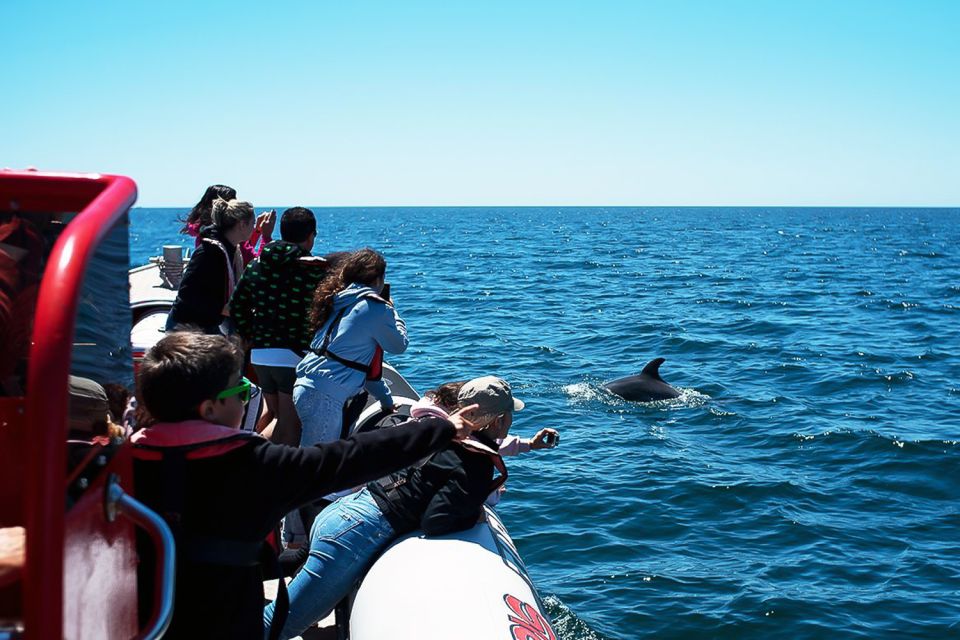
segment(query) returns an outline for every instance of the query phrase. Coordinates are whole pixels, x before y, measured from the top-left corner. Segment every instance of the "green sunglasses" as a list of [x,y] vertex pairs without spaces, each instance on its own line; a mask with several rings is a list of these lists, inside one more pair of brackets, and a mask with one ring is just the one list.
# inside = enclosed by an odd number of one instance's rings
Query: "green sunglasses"
[[236,386],[226,389],[217,394],[215,399],[219,400],[223,400],[232,396],[236,395],[243,404],[247,404],[250,401],[252,382],[245,377],[241,377],[240,383]]

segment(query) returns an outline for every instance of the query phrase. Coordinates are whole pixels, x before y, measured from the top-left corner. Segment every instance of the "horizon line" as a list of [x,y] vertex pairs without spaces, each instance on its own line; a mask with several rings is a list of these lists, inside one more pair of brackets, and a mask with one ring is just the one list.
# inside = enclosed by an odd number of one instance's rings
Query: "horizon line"
[[[605,205],[601,204],[581,205],[571,204],[557,205],[552,204],[530,205],[516,205],[502,204],[480,205],[447,204],[441,205],[355,205],[273,205],[255,205],[255,209],[275,209],[302,206],[313,209],[426,209],[439,208],[462,209],[493,209],[497,208],[524,209],[541,209],[545,208],[568,209],[637,209],[641,208],[662,209],[838,209],[960,209],[960,204],[948,205],[821,205],[793,205],[775,204],[753,205],[693,205],[689,204],[625,205]],[[190,210],[195,205],[141,205],[137,204],[130,209],[183,209]]]

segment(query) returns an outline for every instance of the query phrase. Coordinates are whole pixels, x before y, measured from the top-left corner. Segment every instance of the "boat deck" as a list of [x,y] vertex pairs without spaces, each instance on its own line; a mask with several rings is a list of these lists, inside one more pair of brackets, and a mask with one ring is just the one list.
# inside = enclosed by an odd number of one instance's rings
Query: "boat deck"
[[176,298],[177,290],[166,285],[161,276],[160,270],[157,264],[152,263],[129,270],[130,304],[133,309],[155,306],[170,306]]

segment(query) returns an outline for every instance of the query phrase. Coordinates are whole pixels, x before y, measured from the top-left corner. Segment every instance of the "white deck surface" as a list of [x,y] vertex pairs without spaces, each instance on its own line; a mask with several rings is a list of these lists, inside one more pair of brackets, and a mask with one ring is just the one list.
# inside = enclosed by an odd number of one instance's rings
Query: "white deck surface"
[[177,291],[165,286],[162,281],[159,268],[156,264],[150,264],[132,269],[129,273],[130,299],[132,307],[144,306],[148,303],[154,302],[171,304],[176,297]]

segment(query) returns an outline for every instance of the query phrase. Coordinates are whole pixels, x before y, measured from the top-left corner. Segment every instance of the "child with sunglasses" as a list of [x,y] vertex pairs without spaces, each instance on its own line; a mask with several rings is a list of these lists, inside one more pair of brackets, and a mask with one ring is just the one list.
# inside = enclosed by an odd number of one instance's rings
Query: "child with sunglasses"
[[[174,618],[166,637],[206,637],[263,638],[261,562],[270,559],[263,542],[285,514],[332,491],[359,485],[392,473],[470,434],[472,424],[463,417],[470,407],[446,419],[429,418],[411,422],[401,428],[382,430],[315,446],[300,448],[274,444],[257,435],[237,430],[250,394],[250,382],[241,377],[242,353],[232,341],[222,336],[179,332],[169,334],[146,354],[137,378],[137,399],[149,415],[150,425],[133,436],[135,496],[166,519],[178,543]],[[142,623],[153,607],[155,558],[152,545],[146,538],[138,539],[139,568],[138,583]]]

